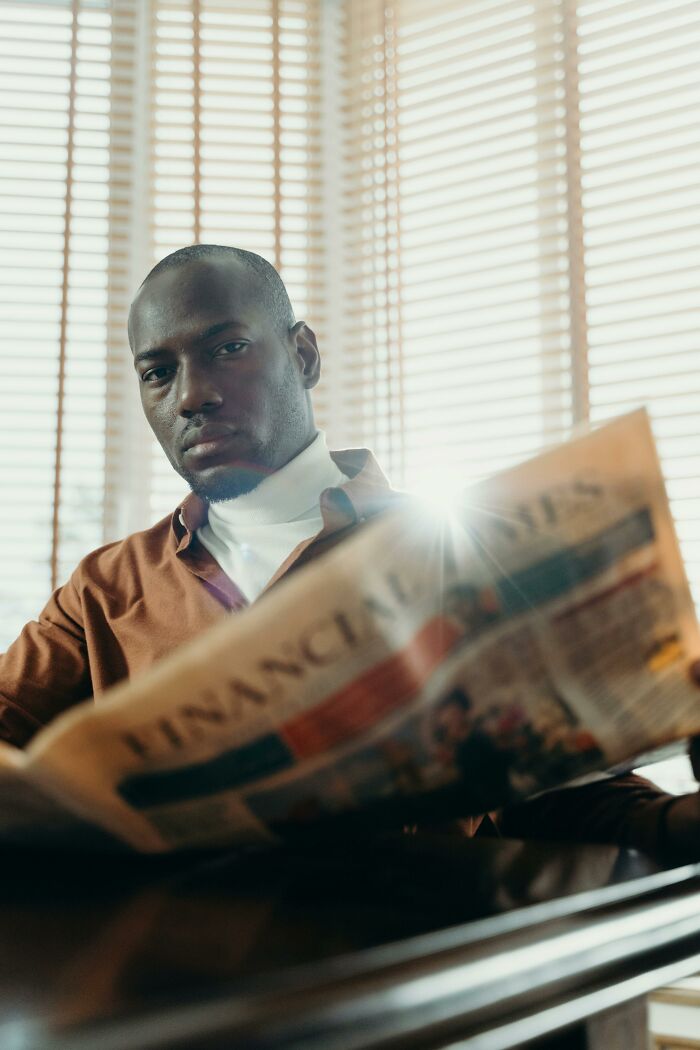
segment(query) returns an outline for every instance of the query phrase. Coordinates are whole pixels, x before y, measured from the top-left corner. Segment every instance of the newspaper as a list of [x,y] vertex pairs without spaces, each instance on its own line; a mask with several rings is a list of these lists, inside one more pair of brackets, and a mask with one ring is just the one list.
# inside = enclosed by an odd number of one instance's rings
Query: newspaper
[[243,613],[228,618],[133,681],[118,686],[104,699],[72,709],[38,734],[24,753],[4,745],[0,750],[0,836],[92,842],[111,838],[143,852],[272,841],[289,828],[317,826],[388,803],[397,816],[416,799],[456,797],[462,815],[479,814],[700,731],[700,691],[687,677],[688,662],[700,656],[700,640],[647,415],[639,410],[468,489],[451,514],[439,515],[409,498],[303,569],[283,580]]

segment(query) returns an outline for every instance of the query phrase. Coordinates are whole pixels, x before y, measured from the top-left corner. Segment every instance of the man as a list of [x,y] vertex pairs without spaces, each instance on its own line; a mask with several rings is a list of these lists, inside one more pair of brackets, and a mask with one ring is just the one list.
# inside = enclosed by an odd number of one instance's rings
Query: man
[[[143,282],[130,311],[129,336],[145,416],[173,466],[193,490],[174,514],[151,528],[90,553],[0,660],[0,737],[20,747],[61,711],[93,696],[98,700],[111,685],[144,669],[231,612],[242,609],[283,576],[323,552],[397,498],[366,449],[330,454],[315,427],[309,393],[319,379],[320,363],[315,336],[305,322],[295,320],[285,288],[275,270],[257,255],[227,247],[199,245],[177,251],[159,263]],[[694,795],[677,800],[632,776],[554,792],[504,811],[499,823],[506,834],[621,842],[654,851],[667,844],[681,853],[700,853],[700,808]]]
[[228,248],[196,246],[174,253],[156,266],[139,289],[129,315],[129,336],[144,411],[169,460],[194,490],[174,514],[148,530],[90,553],[0,660],[0,737],[21,746],[64,709],[93,696],[98,700],[111,685],[146,668],[229,613],[244,608],[278,578],[322,552],[371,515],[384,508],[392,497],[385,478],[366,450],[330,455],[315,428],[309,394],[319,379],[319,355],[312,329],[294,318],[286,291],[276,271],[258,256]]

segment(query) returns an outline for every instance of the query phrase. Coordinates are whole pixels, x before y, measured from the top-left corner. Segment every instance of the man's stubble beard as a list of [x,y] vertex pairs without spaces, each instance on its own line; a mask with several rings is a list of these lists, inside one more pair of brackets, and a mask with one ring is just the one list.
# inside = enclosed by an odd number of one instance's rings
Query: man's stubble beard
[[182,476],[196,496],[208,503],[215,503],[233,499],[251,492],[267,477],[274,472],[272,468],[266,467],[263,463],[265,449],[262,445],[257,449],[252,449],[250,461],[233,464],[219,477],[213,479],[209,482],[205,482],[187,472],[181,472]]

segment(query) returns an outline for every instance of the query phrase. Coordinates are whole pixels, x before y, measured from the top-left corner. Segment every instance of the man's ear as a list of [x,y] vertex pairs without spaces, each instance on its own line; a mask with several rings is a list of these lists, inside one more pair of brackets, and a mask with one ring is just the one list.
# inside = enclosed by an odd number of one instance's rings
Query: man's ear
[[315,334],[311,328],[303,321],[298,321],[289,332],[295,340],[297,361],[301,369],[304,385],[308,389],[315,387],[320,377],[320,355]]

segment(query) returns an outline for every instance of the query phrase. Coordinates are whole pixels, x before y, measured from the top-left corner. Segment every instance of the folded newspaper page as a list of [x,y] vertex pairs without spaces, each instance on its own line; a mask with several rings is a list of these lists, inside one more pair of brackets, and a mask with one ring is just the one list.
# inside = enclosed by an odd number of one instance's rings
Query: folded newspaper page
[[700,690],[687,679],[688,662],[700,655],[700,640],[647,415],[640,410],[469,489],[452,514],[440,516],[409,499],[303,569],[283,580],[243,613],[229,617],[145,674],[114,689],[108,698],[72,709],[35,737],[26,752],[0,749],[0,833],[84,840],[102,833],[143,852],[274,840],[286,828],[331,821],[389,803],[398,815],[404,802],[456,793],[462,815],[481,813],[700,731]]

